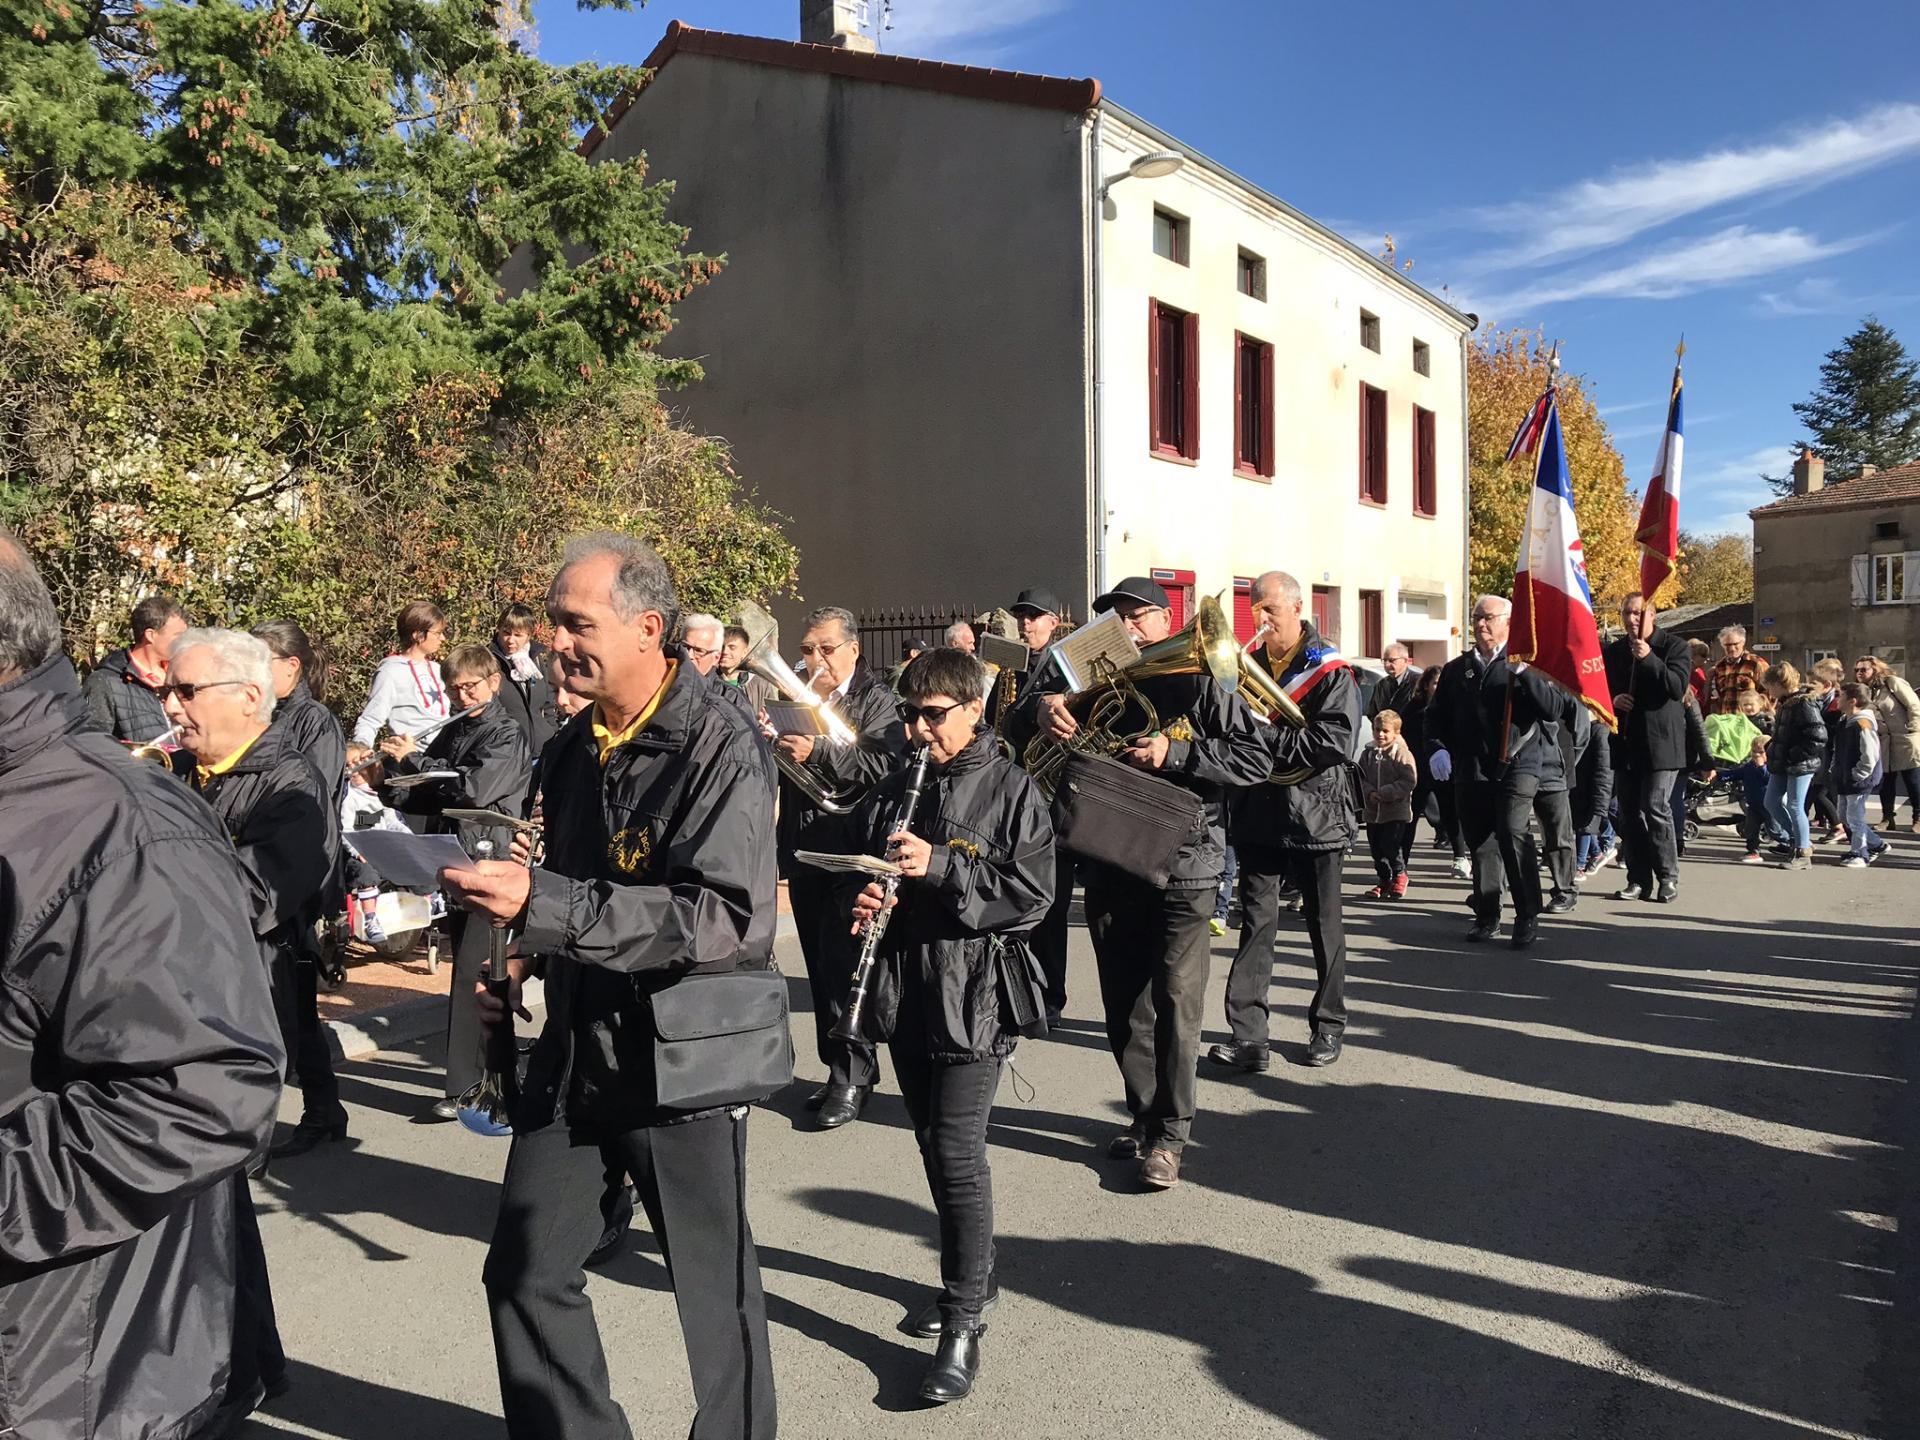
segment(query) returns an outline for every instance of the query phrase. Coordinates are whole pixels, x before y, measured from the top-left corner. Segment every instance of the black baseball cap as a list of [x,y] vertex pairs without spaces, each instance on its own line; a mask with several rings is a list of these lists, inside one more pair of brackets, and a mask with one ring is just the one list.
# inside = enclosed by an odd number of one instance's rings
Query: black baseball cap
[[1123,579],[1112,588],[1095,599],[1092,607],[1095,613],[1103,614],[1114,608],[1118,601],[1130,600],[1138,604],[1167,609],[1171,608],[1170,597],[1160,585],[1148,577],[1131,576]]
[[908,659],[933,647],[922,637],[910,637],[902,643],[901,650],[902,659]]
[[1012,609],[1017,616],[1023,611],[1035,614],[1061,614],[1063,607],[1056,595],[1044,588],[1030,588],[1021,591]]

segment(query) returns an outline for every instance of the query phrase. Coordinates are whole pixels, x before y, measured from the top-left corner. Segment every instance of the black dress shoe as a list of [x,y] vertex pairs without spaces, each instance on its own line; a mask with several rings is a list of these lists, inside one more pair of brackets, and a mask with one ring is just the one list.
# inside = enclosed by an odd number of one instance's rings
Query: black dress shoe
[[869,1091],[867,1087],[847,1085],[831,1085],[818,1111],[817,1128],[827,1130],[841,1127],[858,1119],[864,1107]]
[[1214,1045],[1206,1052],[1206,1058],[1214,1063],[1248,1072],[1267,1072],[1270,1062],[1269,1047],[1255,1043],[1234,1042]]
[[[905,1333],[921,1339],[938,1339],[944,1332],[944,1319],[940,1306],[940,1300],[936,1300],[902,1327]],[[982,1317],[996,1307],[1001,1294],[996,1284],[992,1286],[981,1308]]]
[[1335,1063],[1340,1055],[1343,1042],[1342,1035],[1337,1032],[1321,1031],[1314,1035],[1305,1056],[1305,1064],[1314,1067],[1323,1067]]
[[621,1199],[614,1215],[608,1222],[585,1262],[588,1267],[598,1268],[615,1257],[632,1223],[634,1212],[632,1188],[623,1185]]
[[1629,882],[1617,892],[1614,898],[1622,900],[1636,901],[1642,899],[1646,893],[1643,886],[1636,882]]
[[981,1362],[981,1340],[987,1329],[982,1325],[975,1328],[942,1333],[934,1360],[921,1385],[920,1396],[938,1405],[965,1398],[969,1395],[979,1373]]
[[414,1123],[427,1124],[455,1120],[458,1115],[459,1101],[457,1097],[443,1097],[414,1116]]
[[1109,1158],[1125,1160],[1139,1160],[1145,1149],[1143,1133],[1137,1128],[1133,1128],[1113,1137],[1108,1143],[1106,1153]]
[[1539,926],[1537,916],[1516,920],[1509,942],[1511,947],[1517,950],[1526,949],[1532,946],[1538,936]]
[[285,1140],[274,1145],[269,1152],[273,1158],[282,1159],[304,1154],[325,1142],[345,1140],[347,1133],[347,1116],[343,1109],[337,1116],[327,1117],[304,1116]]
[[808,1111],[818,1111],[827,1098],[831,1086],[823,1084],[811,1092],[804,1101],[803,1108]]
[[1498,934],[1498,920],[1476,920],[1464,938],[1470,942],[1483,943],[1493,940]]
[[1666,904],[1671,903],[1677,899],[1679,888],[1676,881],[1669,880],[1660,881],[1657,891],[1647,896],[1647,899],[1656,903]]
[[1565,893],[1552,899],[1544,908],[1544,913],[1552,915],[1560,915],[1570,913],[1576,909],[1577,897],[1569,893]]

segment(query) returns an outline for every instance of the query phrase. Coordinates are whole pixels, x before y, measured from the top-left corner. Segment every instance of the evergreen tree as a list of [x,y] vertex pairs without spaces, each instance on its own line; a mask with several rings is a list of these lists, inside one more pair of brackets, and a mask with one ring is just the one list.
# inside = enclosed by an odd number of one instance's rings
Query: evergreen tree
[[[1806,400],[1791,407],[1812,436],[1811,447],[1825,460],[1828,484],[1855,478],[1865,463],[1883,469],[1920,460],[1920,364],[1910,358],[1894,333],[1870,315],[1860,328],[1827,355],[1821,367],[1821,386]],[[1779,494],[1791,493],[1791,478],[1768,476],[1768,481]]]

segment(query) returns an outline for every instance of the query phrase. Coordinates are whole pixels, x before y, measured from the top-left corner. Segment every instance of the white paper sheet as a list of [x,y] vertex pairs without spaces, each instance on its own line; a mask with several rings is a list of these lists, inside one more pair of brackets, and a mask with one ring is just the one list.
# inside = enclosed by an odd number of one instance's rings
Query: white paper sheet
[[901,874],[899,864],[878,857],[807,851],[794,851],[794,858],[809,866],[829,871],[845,873],[863,873],[877,877]]
[[438,889],[437,873],[444,868],[471,868],[474,863],[457,836],[448,834],[419,835],[409,832],[369,830],[346,833],[343,838],[348,847],[380,873],[382,879],[400,888],[425,892]]

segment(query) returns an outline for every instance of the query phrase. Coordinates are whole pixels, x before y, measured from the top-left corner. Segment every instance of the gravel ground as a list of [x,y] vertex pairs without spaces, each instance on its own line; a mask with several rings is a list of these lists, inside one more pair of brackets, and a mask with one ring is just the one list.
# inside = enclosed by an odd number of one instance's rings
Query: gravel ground
[[[930,1296],[936,1273],[932,1211],[898,1095],[883,1089],[862,1123],[829,1135],[807,1130],[799,1084],[752,1122],[751,1206],[767,1287],[784,1436],[1077,1436],[1420,1436],[1917,1436],[1916,1143],[1913,900],[1920,843],[1901,837],[1897,859],[1863,874],[1825,863],[1806,875],[1738,866],[1728,836],[1708,834],[1685,865],[1681,902],[1669,908],[1613,901],[1615,869],[1527,955],[1464,944],[1463,888],[1423,846],[1406,902],[1350,906],[1349,1049],[1331,1070],[1280,1063],[1260,1078],[1205,1073],[1185,1181],[1170,1194],[1144,1194],[1100,1152],[1120,1113],[1118,1079],[1099,1032],[1091,952],[1077,927],[1068,1021],[1054,1040],[1023,1044],[991,1131],[1003,1303],[991,1318],[982,1384],[966,1404],[924,1411],[913,1397],[930,1348],[895,1327]],[[345,1066],[353,1140],[277,1167],[258,1195],[295,1387],[245,1434],[455,1440],[502,1434],[479,1271],[507,1146],[407,1119],[436,1090],[431,1041]],[[625,1254],[589,1282],[621,1398],[639,1436],[684,1434],[691,1410],[679,1332],[656,1249],[641,1222]],[[1284,930],[1274,989],[1276,1042],[1289,1059],[1302,1048],[1310,961],[1299,929]],[[1232,936],[1217,941],[1207,1039],[1217,1039]],[[1350,895],[1371,880],[1352,864]],[[803,1047],[802,1080],[820,1072]]]

